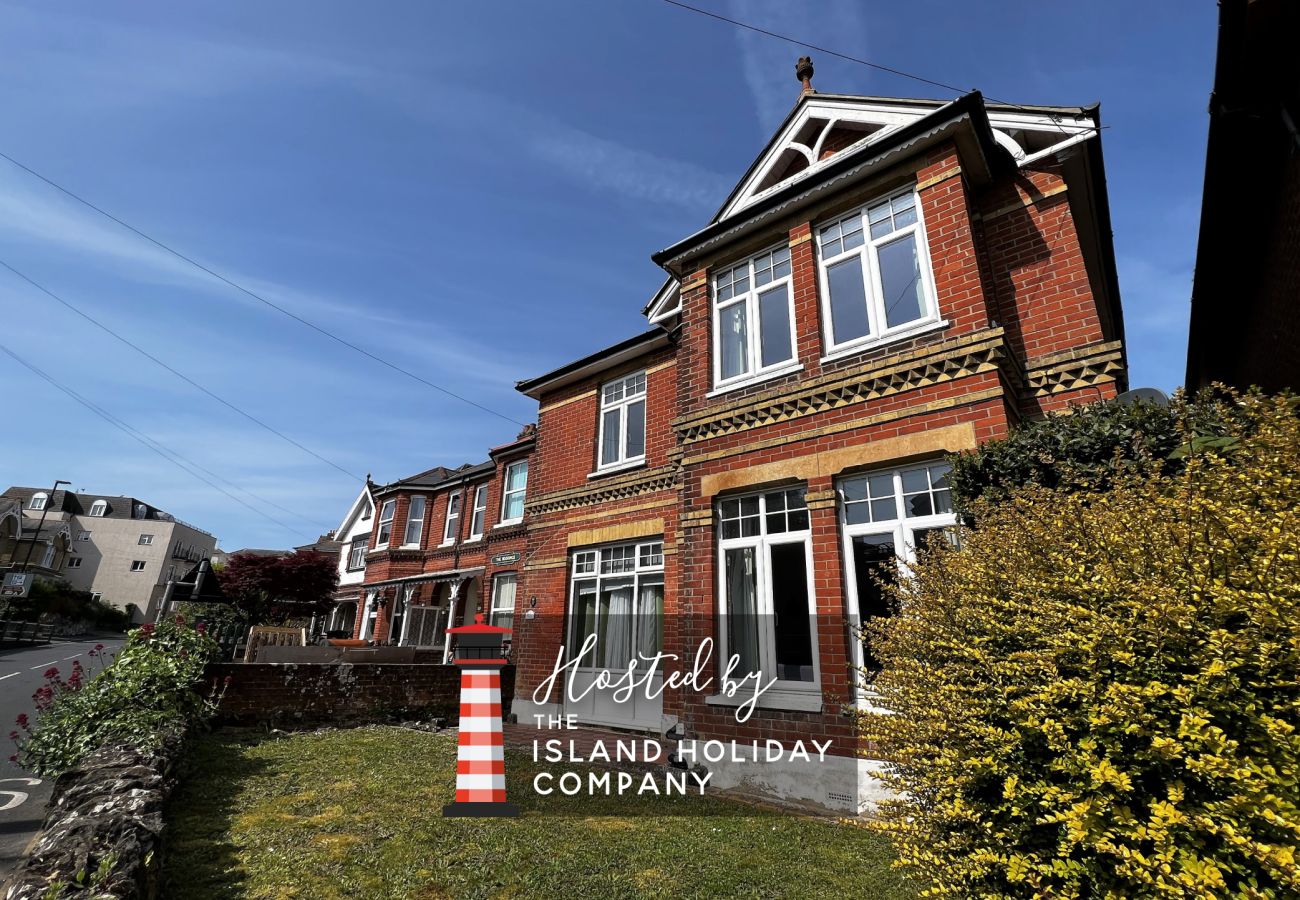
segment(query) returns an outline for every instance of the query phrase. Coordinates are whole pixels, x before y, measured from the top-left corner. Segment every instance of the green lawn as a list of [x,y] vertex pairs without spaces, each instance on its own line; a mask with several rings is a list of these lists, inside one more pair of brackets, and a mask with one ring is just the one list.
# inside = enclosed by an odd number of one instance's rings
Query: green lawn
[[653,896],[837,897],[891,900],[916,896],[889,866],[891,854],[886,841],[861,828],[760,811],[714,798],[537,797],[530,786],[538,766],[526,755],[507,753],[509,797],[524,809],[521,819],[442,819],[441,807],[454,796],[455,737],[394,728],[369,728],[271,738],[217,733],[195,746],[169,810],[163,896],[183,900],[210,898],[371,898],[526,897],[607,898]]

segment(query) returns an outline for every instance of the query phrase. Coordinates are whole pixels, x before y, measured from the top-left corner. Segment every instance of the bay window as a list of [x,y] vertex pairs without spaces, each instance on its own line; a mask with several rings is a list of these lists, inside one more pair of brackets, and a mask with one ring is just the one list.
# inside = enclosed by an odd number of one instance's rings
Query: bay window
[[646,402],[646,373],[641,372],[604,384],[601,390],[601,415],[599,427],[600,455],[597,468],[625,467],[644,461],[645,454]]
[[410,498],[408,510],[408,515],[404,537],[403,545],[409,547],[418,547],[421,541],[426,501],[425,496],[417,495]]
[[714,385],[719,389],[789,370],[795,364],[790,249],[782,245],[715,275],[714,282],[713,327],[714,337]]
[[376,544],[376,549],[387,547],[391,536],[395,511],[395,499],[388,499],[382,504],[379,520]]
[[721,663],[724,669],[733,655],[738,661],[732,673],[742,679],[747,673],[762,673],[763,684],[775,678],[777,690],[813,690],[819,681],[811,557],[811,533],[803,486],[723,499],[718,504]]
[[818,233],[827,352],[845,351],[937,322],[938,316],[918,199],[911,187],[821,227]]
[[528,460],[522,460],[509,465],[506,469],[502,502],[502,511],[500,524],[511,524],[522,521],[524,513],[524,504],[528,472]]
[[[856,629],[875,618],[893,615],[893,600],[881,583],[892,581],[896,569],[904,572],[933,539],[955,541],[956,523],[948,480],[949,466],[943,462],[895,470],[878,472],[842,479],[838,484],[845,558],[848,570],[847,595],[850,624]],[[866,667],[869,675],[880,667],[863,642],[852,642],[855,668]]]

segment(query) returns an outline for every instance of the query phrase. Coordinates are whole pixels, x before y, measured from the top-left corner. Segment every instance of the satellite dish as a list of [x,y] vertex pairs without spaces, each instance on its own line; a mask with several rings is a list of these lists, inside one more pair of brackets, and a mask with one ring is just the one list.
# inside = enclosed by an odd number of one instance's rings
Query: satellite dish
[[1140,402],[1149,402],[1162,407],[1168,407],[1170,398],[1163,392],[1156,388],[1144,387],[1134,389],[1121,394],[1116,398],[1117,402],[1130,405]]

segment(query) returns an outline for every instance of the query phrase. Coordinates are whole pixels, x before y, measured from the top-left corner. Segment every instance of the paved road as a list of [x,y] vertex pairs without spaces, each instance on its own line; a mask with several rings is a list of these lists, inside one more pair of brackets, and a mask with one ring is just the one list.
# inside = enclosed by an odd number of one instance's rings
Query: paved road
[[0,879],[6,878],[42,823],[52,787],[52,781],[36,778],[8,760],[15,750],[8,736],[15,728],[16,717],[22,712],[34,717],[32,695],[44,682],[43,672],[55,665],[65,677],[69,674],[74,660],[79,660],[90,676],[100,670],[103,664],[87,655],[98,644],[103,643],[107,654],[115,653],[124,640],[119,636],[70,640],[57,640],[49,644],[0,651]]

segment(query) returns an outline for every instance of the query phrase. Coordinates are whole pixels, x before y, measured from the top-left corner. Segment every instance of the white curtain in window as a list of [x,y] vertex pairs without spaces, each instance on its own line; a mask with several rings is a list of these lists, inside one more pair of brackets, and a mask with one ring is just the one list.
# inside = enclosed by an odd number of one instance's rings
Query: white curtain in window
[[632,584],[608,585],[604,590],[605,596],[602,605],[605,618],[603,630],[605,650],[603,667],[611,669],[625,669],[631,656],[632,594]]
[[662,624],[664,589],[663,584],[642,584],[638,601],[637,618],[637,652],[643,658],[652,658],[662,650]]
[[[757,609],[757,581],[755,548],[750,547],[728,549],[725,556],[728,633],[727,655],[739,657],[739,663],[734,672],[741,677],[746,673],[760,671],[759,652],[759,619]],[[722,664],[725,670],[728,661],[723,659]]]

